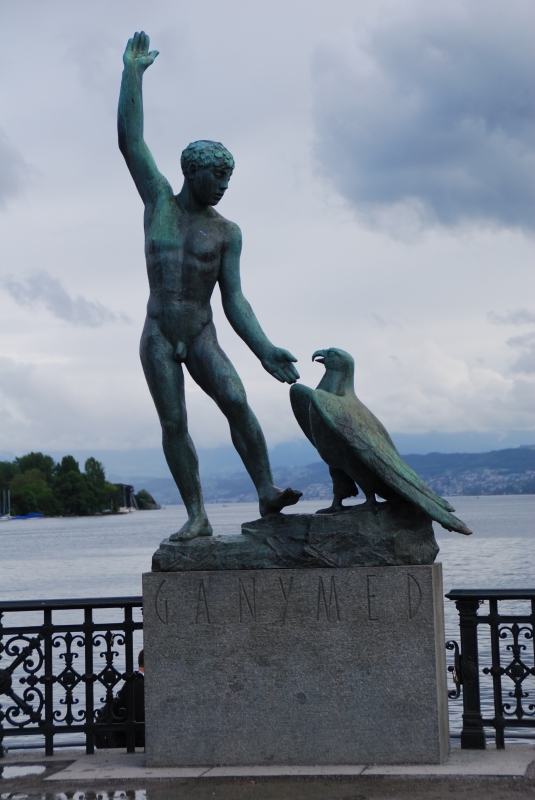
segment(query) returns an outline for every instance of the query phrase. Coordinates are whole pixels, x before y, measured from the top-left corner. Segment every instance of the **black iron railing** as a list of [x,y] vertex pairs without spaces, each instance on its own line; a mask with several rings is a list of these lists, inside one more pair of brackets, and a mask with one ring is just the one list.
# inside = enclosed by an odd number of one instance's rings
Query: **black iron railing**
[[[494,727],[497,748],[504,748],[505,728],[522,728],[535,727],[535,685],[528,680],[535,675],[535,589],[514,590],[452,590],[445,597],[455,602],[459,613],[460,633],[460,645],[455,641],[446,642],[447,649],[454,652],[455,664],[447,668],[452,674],[457,688],[449,693],[450,698],[459,697],[462,687],[463,705],[463,725],[461,733],[461,749],[484,749],[486,745],[484,726]],[[491,676],[492,682],[494,717],[483,717],[481,711],[480,680],[481,674]],[[480,666],[481,651],[478,634],[485,625],[490,633],[490,651],[486,657],[491,662]],[[499,613],[499,601],[522,601],[527,604],[525,613],[506,613]],[[481,603],[489,602],[489,614],[478,614]]]
[[[51,756],[57,736],[77,734],[89,754],[94,752],[95,740],[104,735],[121,736],[128,752],[134,751],[137,737],[144,732],[144,723],[136,720],[134,704],[134,667],[138,650],[142,645],[141,596],[97,599],[0,602],[0,758],[11,737],[32,737],[44,743],[46,754]],[[529,679],[535,676],[535,590],[453,590],[445,596],[454,601],[459,612],[460,642],[450,641],[445,646],[454,654],[454,664],[448,668],[453,674],[456,688],[448,693],[451,698],[459,697],[462,689],[463,706],[462,749],[482,749],[486,747],[485,727],[495,728],[497,748],[504,748],[505,729],[535,728],[535,691],[529,687]],[[480,677],[491,676],[494,717],[484,717],[481,712]],[[527,613],[498,613],[500,601],[522,601],[528,604]],[[490,634],[490,647],[481,649],[478,633],[484,626]],[[112,701],[123,680],[125,685],[120,706]],[[489,615],[477,613],[483,602],[489,602]]]
[[[137,649],[141,648],[141,635],[134,632],[142,630],[141,596],[97,599],[0,602],[0,757],[11,737],[36,737],[44,742],[47,756],[53,753],[54,737],[63,734],[84,734],[87,753],[94,753],[95,738],[120,735],[130,753],[134,751],[136,739],[144,729],[144,723],[135,720],[134,697],[134,666],[137,662]],[[120,691],[123,700],[119,706],[113,702],[114,694],[124,680],[126,689]]]

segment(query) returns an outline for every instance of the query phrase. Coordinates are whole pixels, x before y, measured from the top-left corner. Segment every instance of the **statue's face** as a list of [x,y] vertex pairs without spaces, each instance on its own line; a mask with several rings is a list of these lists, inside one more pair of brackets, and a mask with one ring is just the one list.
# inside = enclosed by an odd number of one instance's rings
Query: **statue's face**
[[216,166],[198,167],[191,165],[188,173],[188,177],[191,181],[193,190],[199,201],[204,205],[215,206],[222,198],[227,188],[233,170],[229,168],[224,168]]

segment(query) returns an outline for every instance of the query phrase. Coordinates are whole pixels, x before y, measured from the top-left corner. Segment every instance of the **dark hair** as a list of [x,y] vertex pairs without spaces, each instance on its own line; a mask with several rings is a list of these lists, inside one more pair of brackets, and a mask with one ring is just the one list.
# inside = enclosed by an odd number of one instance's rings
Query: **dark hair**
[[193,163],[199,167],[217,166],[227,169],[234,169],[235,163],[232,154],[219,142],[208,140],[199,140],[189,144],[184,150],[181,155],[181,164],[182,172],[186,175],[189,164]]
[[144,649],[141,649],[138,655],[138,666],[143,667],[144,667]]

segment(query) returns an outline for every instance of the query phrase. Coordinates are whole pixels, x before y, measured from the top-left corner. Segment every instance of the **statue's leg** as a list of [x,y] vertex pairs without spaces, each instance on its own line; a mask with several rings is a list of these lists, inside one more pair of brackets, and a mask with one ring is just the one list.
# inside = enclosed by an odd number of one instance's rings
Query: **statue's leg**
[[184,379],[182,366],[173,360],[174,348],[161,333],[155,321],[147,319],[141,340],[140,353],[144,373],[161,423],[163,448],[168,465],[188,512],[188,519],[184,526],[169,538],[182,540],[211,535],[212,531],[204,506],[199,475],[197,454],[187,428],[187,418],[184,389]]
[[206,326],[188,350],[186,365],[194,380],[214,401],[227,418],[232,440],[258,492],[261,515],[278,512],[284,507],[296,503],[302,493],[289,489],[281,490],[274,486],[265,439],[258,421],[248,404],[244,387],[236,371],[228,358],[219,345],[214,326],[211,324]]

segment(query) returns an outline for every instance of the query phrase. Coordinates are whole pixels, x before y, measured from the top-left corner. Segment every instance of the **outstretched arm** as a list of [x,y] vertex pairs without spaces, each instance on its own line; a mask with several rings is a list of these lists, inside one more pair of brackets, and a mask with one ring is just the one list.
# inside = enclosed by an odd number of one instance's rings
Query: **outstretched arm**
[[142,80],[144,72],[155,61],[158,51],[149,51],[150,38],[143,32],[137,33],[128,41],[123,58],[124,66],[120,93],[118,113],[118,130],[119,146],[141,197],[145,204],[155,201],[162,191],[172,193],[170,185],[158,170],[154,160],[143,138],[143,119]]
[[244,296],[241,287],[239,268],[241,249],[241,233],[238,227],[230,222],[229,239],[223,253],[219,279],[224,311],[230,323],[236,332],[244,341],[259,359],[266,370],[281,382],[293,384],[299,379],[299,375],[294,365],[297,359],[289,352],[272,344],[265,335],[250,305]]

